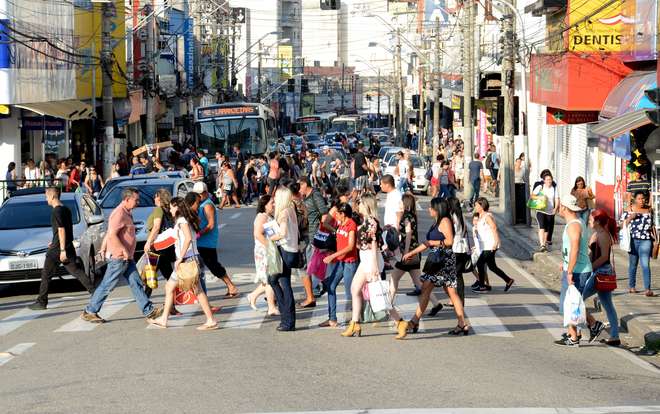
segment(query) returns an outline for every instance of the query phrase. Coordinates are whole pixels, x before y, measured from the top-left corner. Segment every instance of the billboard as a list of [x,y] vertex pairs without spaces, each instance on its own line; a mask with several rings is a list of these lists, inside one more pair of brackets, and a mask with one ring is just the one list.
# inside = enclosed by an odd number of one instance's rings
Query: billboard
[[[75,9],[74,22],[74,37],[77,48],[79,54],[100,57],[102,48],[102,4],[88,0],[77,0],[74,4]],[[112,69],[113,87],[113,96],[119,98],[127,98],[126,63],[126,35],[124,7],[122,2],[105,3],[110,9],[112,17],[111,44],[115,63]],[[100,66],[94,64],[98,63],[98,59],[89,59],[89,65],[80,65],[76,71],[76,94],[78,99],[91,99],[93,86],[92,77],[96,77],[96,98],[102,98],[102,74]]]
[[623,6],[624,2],[607,0],[569,0],[569,26],[570,24],[568,50],[576,52],[604,52],[619,53],[622,49],[622,36],[626,26],[633,25],[635,21],[634,17],[627,14]]
[[621,33],[622,35],[622,52],[621,57],[623,61],[631,61],[654,60],[657,58],[656,44],[658,13],[658,5],[656,0],[637,0],[624,2],[622,9],[623,15],[632,17],[632,23],[623,25]]
[[290,45],[278,45],[278,59],[280,67],[281,79],[284,80],[293,77],[293,47]]

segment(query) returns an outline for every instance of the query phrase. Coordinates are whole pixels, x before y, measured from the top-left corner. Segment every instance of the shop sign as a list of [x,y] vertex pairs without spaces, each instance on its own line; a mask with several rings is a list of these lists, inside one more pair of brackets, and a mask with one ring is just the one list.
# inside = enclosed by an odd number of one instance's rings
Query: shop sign
[[559,125],[578,124],[594,122],[598,121],[598,111],[567,111],[556,108],[548,107],[547,110],[546,123],[549,125]]
[[58,118],[47,116],[43,117],[22,117],[21,122],[22,126],[22,130],[29,131],[40,131],[44,130],[49,131],[65,131],[65,120]]
[[626,26],[634,24],[634,18],[625,14],[623,7],[624,2],[607,0],[587,0],[583,2],[575,1],[569,1],[569,24],[571,28],[569,32],[569,50],[575,52],[590,52],[594,53],[605,52],[622,52],[622,35]]

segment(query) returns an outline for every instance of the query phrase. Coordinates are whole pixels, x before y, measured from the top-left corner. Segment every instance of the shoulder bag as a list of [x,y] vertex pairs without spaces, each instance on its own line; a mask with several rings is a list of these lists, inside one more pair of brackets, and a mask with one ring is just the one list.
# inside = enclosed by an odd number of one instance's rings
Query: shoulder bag
[[199,285],[200,269],[198,261],[196,257],[192,257],[181,263],[179,265],[176,270],[176,275],[179,290],[186,291],[192,290],[196,292]]
[[614,291],[617,287],[617,279],[614,260],[613,247],[613,240],[611,240],[610,251],[610,262],[612,270],[612,274],[604,274],[596,272],[595,277],[595,287],[597,291],[602,292],[609,292]]

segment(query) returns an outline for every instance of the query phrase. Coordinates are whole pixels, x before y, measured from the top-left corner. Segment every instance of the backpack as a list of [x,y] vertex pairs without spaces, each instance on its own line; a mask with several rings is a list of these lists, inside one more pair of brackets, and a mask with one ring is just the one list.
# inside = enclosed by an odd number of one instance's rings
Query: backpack
[[486,158],[485,165],[487,169],[492,169],[494,164],[493,163],[492,157],[492,153],[490,152],[486,154]]

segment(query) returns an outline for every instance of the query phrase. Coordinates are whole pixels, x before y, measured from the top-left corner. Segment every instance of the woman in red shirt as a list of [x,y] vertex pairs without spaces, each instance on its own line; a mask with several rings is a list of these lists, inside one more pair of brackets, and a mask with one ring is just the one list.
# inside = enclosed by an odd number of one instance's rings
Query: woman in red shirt
[[329,319],[321,324],[322,327],[338,327],[336,311],[336,289],[339,283],[344,280],[345,293],[347,302],[351,300],[351,283],[357,268],[358,263],[357,259],[356,240],[357,225],[352,219],[352,209],[350,205],[346,203],[340,203],[330,211],[330,215],[334,218],[334,223],[326,221],[325,225],[336,230],[337,251],[323,259],[324,263],[329,264],[328,269],[326,274],[330,275],[323,281],[328,291],[328,303]]

